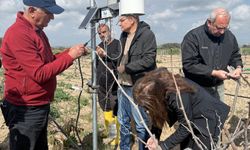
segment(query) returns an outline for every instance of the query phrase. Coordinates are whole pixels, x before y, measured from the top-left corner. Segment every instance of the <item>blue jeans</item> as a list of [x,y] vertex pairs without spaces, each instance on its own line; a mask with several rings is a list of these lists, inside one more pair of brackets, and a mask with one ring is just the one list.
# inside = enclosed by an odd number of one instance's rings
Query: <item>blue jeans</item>
[[[130,136],[131,128],[131,123],[130,125],[131,117],[135,118],[134,119],[136,128],[137,136],[142,140],[145,142],[147,142],[148,137],[149,139],[149,135],[148,133],[143,125],[140,120],[141,120],[138,113],[135,108],[132,104],[122,92],[120,88],[119,88],[117,93],[118,97],[118,118],[120,125],[120,136],[121,134],[120,141],[120,149],[123,150],[130,150],[131,148],[131,134]],[[126,92],[126,94],[132,98],[133,97],[132,92],[132,87],[126,86],[122,86],[124,91]],[[146,113],[142,107],[139,107],[139,109],[146,124],[148,124],[148,117]],[[145,146],[142,142],[138,141],[139,143],[139,150],[142,150],[147,149]]]

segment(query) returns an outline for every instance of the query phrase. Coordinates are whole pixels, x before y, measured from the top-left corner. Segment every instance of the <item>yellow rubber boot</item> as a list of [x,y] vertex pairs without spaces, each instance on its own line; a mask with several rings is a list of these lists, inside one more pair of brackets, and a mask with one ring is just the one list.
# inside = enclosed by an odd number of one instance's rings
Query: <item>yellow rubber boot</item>
[[118,119],[119,118],[115,117],[116,131],[117,133],[115,139],[109,144],[114,146],[115,145],[119,145],[120,141],[120,125],[118,121]]
[[104,111],[104,116],[105,126],[105,130],[104,135],[106,135],[102,137],[108,137],[109,135],[109,128],[110,124],[112,124],[115,120],[115,118],[113,118],[113,111]]

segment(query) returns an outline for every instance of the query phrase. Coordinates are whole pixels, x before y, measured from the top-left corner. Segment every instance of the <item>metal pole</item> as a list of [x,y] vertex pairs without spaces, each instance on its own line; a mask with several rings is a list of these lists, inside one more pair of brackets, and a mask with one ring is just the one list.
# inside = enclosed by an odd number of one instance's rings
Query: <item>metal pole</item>
[[[93,49],[92,52],[92,85],[93,89],[92,98],[92,103],[93,119],[93,150],[97,150],[97,97],[96,80],[96,55],[94,51],[94,50],[96,46],[96,38],[94,37],[91,41],[91,49]],[[95,33],[95,23],[91,23],[91,35],[92,35],[96,36],[94,35]]]
[[[93,21],[91,21],[91,37],[94,37],[90,39],[92,40],[91,41],[92,57],[91,55],[92,63],[92,85],[93,89],[92,98],[92,112],[93,118],[92,122],[93,134],[93,150],[97,150],[98,149],[97,136],[97,97],[96,80],[96,56],[95,52],[96,44],[96,29],[95,22]],[[90,0],[90,8],[95,7],[95,0]]]

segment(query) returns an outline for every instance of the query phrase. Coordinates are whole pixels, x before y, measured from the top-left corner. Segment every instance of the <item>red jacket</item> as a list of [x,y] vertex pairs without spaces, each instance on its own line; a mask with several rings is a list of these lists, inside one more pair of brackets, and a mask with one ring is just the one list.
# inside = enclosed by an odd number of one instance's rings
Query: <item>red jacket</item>
[[66,51],[58,55],[53,55],[48,39],[43,31],[33,26],[23,17],[23,12],[18,12],[16,22],[7,30],[4,36],[2,43],[1,51],[2,59],[3,66],[5,70],[4,74],[5,78],[5,84],[4,95],[6,100],[15,105],[36,106],[47,104],[53,99],[56,86],[56,75],[57,75],[69,67],[73,63],[73,59]]

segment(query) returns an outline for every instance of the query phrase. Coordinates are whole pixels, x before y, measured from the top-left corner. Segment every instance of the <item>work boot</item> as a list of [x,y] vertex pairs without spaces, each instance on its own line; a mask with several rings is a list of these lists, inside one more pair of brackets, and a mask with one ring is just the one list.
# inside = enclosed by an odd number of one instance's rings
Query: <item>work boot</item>
[[105,131],[103,132],[103,136],[101,137],[112,138],[111,136],[115,137],[115,135],[113,135],[115,131],[113,131],[113,134],[111,134],[112,132],[112,130],[116,130],[115,128],[116,128],[115,122],[115,118],[113,116],[113,112],[111,111],[104,111],[104,115],[105,127]]
[[115,146],[115,145],[119,145],[120,141],[120,124],[119,124],[117,116],[115,116],[116,131],[116,136],[110,143],[110,145]]

